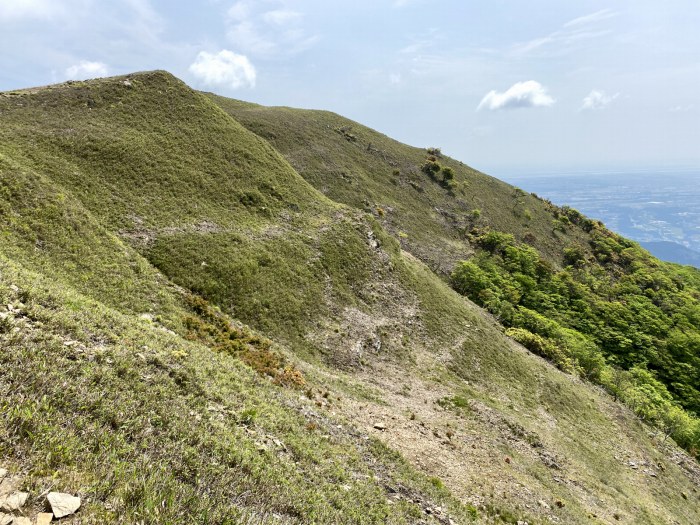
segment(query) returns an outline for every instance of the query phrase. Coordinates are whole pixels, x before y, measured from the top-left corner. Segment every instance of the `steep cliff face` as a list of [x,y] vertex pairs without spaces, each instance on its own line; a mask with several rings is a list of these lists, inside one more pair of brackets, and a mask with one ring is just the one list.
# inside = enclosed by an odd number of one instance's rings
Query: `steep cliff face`
[[697,465],[669,441],[664,441],[602,391],[568,375],[514,343],[489,314],[452,290],[440,276],[474,249],[464,231],[489,225],[535,244],[558,267],[564,245],[587,239],[580,227],[552,234],[553,213],[548,204],[446,158],[404,146],[332,114],[256,107],[198,93],[163,71],[0,94],[0,296],[2,305],[0,367],[0,461],[30,494],[26,509],[40,510],[46,486],[83,495],[77,521],[334,523],[560,522],[698,522]]

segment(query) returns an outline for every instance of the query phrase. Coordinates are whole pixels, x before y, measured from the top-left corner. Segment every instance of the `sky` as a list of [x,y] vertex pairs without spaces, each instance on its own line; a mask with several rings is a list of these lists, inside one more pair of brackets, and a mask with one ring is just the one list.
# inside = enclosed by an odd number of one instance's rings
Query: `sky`
[[496,175],[521,171],[549,172],[558,170],[700,168],[700,0],[481,0],[189,0],[0,0],[0,91],[154,69],[166,69],[195,88],[263,104],[331,110],[414,146],[434,147],[478,169]]

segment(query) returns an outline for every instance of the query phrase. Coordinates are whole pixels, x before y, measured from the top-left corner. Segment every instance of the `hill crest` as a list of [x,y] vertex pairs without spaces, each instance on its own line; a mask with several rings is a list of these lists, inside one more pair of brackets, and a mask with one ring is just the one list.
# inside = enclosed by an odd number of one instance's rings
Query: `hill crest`
[[[588,238],[577,224],[552,231],[556,210],[543,201],[433,152],[407,147],[331,113],[254,107],[198,93],[165,72],[150,72],[0,95],[0,295],[9,304],[2,329],[3,395],[0,455],[25,481],[35,499],[49,482],[86,496],[85,520],[144,519],[148,522],[227,521],[358,523],[559,521],[616,523],[619,515],[641,523],[697,521],[697,468],[690,458],[598,388],[566,374],[505,336],[493,317],[456,292],[444,281],[459,260],[481,248],[480,230],[512,231],[515,240],[531,241],[556,270],[565,266],[563,247]],[[63,390],[61,374],[71,379]]]

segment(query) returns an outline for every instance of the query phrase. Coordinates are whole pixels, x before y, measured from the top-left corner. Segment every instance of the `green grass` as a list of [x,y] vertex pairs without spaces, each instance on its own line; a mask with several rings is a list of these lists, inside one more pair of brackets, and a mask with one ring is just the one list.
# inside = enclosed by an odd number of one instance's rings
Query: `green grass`
[[382,483],[404,484],[422,496],[449,506],[456,515],[466,511],[444,491],[431,489],[430,481],[409,468],[400,458],[377,443],[369,444],[337,431],[327,414],[313,414],[293,391],[275,386],[233,358],[172,335],[149,322],[129,317],[21,269],[4,258],[0,261],[0,293],[3,303],[23,303],[22,310],[10,323],[21,330],[3,330],[0,366],[10,373],[3,376],[0,427],[0,459],[23,463],[24,486],[35,496],[46,487],[80,494],[86,502],[80,516],[85,520],[160,523],[204,522],[239,523],[248,519],[267,521],[277,516],[295,523],[409,523],[422,512],[412,504],[387,505]]
[[[250,130],[271,143],[308,182],[321,192],[334,200],[373,214],[389,232],[398,237],[401,231],[402,243],[410,252],[441,273],[449,273],[456,262],[473,250],[465,234],[473,228],[491,228],[512,233],[520,240],[527,239],[556,265],[561,264],[563,248],[573,244],[585,244],[585,234],[578,229],[570,229],[554,234],[552,228],[555,209],[546,202],[445,156],[436,157],[437,165],[453,170],[454,178],[449,185],[443,184],[441,174],[433,178],[420,170],[429,154],[425,149],[407,146],[351,120],[330,112],[294,109],[283,107],[266,107],[209,94],[206,95]],[[355,140],[348,140],[347,133],[351,133]]]
[[158,276],[151,266],[132,249],[96,220],[73,195],[44,175],[20,164],[7,155],[0,153],[0,196],[0,236],[2,240],[2,253],[22,261],[27,266],[44,272],[80,290],[87,292],[111,305],[132,313],[173,311],[176,302],[166,281]]
[[[680,523],[697,523],[698,511],[679,494],[695,495],[690,477],[663,457],[661,445],[646,434],[647,429],[609,398],[513,345],[493,318],[452,290],[440,275],[473,249],[464,231],[488,226],[530,239],[556,266],[562,262],[564,244],[586,241],[585,231],[572,225],[553,233],[554,207],[443,156],[435,161],[455,171],[450,185],[420,172],[428,152],[402,145],[330,113],[264,108],[202,95],[163,71],[120,77],[0,95],[0,304],[23,302],[22,313],[0,322],[0,460],[23,472],[34,499],[48,486],[85,496],[81,520],[99,522],[181,523],[185,522],[394,523],[436,522],[422,510],[422,503],[443,506],[458,523],[537,516],[497,490],[477,508],[466,500],[487,490],[479,485],[460,486],[420,473],[401,456],[402,445],[368,437],[360,421],[348,420],[343,402],[390,407],[373,373],[389,363],[400,384],[422,381],[449,393],[446,414],[461,431],[477,431],[492,444],[489,454],[522,458],[517,471],[500,472],[508,489],[521,486],[550,500],[567,500],[556,515],[563,523],[585,523],[591,500],[648,524],[674,516]],[[614,443],[668,465],[663,483],[639,482],[616,458]],[[526,454],[538,440],[565,460],[572,485],[561,486],[537,457]],[[277,379],[288,364],[301,372],[307,383],[301,391]],[[305,390],[326,392],[332,404],[318,406]],[[416,388],[404,390],[406,401],[422,395]],[[421,369],[424,357],[435,358],[435,366]],[[492,411],[488,417],[474,408],[478,403]],[[405,496],[389,505],[392,490]],[[343,360],[359,347],[363,355]]]

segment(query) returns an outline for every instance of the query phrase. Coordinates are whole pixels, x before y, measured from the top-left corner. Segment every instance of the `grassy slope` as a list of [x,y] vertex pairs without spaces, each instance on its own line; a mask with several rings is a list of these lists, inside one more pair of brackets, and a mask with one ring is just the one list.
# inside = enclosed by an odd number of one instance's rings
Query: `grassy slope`
[[77,523],[135,522],[156,523],[380,523],[410,523],[423,514],[420,505],[405,503],[389,507],[386,502],[384,484],[401,484],[421,500],[450,507],[452,515],[466,517],[464,509],[443,490],[437,489],[378,442],[360,440],[348,429],[339,429],[327,415],[317,412],[312,400],[275,386],[240,363],[237,359],[185,340],[148,321],[123,315],[0,257],[0,297],[4,304],[13,304],[13,312],[0,323],[2,381],[0,385],[0,461],[21,477],[23,488],[31,493],[30,506],[40,510],[44,501],[38,496],[48,488],[80,494],[84,501]]
[[[298,336],[298,319],[323,309],[322,290],[314,284],[305,265],[318,240],[305,234],[331,222],[337,206],[314,192],[268,144],[248,132],[202,96],[186,88],[179,80],[161,72],[134,77],[128,86],[121,81],[106,81],[51,88],[3,99],[3,150],[26,169],[38,171],[56,186],[55,194],[63,187],[103,226],[148,255],[180,284],[217,301],[244,320],[257,320],[276,335]],[[296,288],[293,295],[280,293],[271,276],[282,273],[292,281],[309,283],[309,289]],[[260,319],[260,301],[266,314]],[[59,229],[61,223],[46,221]],[[97,298],[112,301],[103,294]]]
[[[388,506],[381,494],[389,484],[421,501],[442,502],[461,522],[469,512],[449,496],[383,448],[360,439],[368,422],[350,408],[358,401],[369,402],[377,410],[390,406],[396,416],[407,410],[411,395],[391,401],[390,388],[372,388],[373,376],[392,366],[397,373],[472,399],[544,436],[554,454],[565,456],[573,467],[567,474],[590,487],[584,499],[577,490],[560,488],[538,459],[525,461],[516,479],[500,466],[499,441],[488,438],[497,427],[492,420],[450,419],[458,430],[475,429],[486,439],[486,454],[472,459],[491,469],[497,489],[489,493],[477,478],[462,486],[448,476],[447,486],[463,500],[482,504],[481,517],[489,522],[512,513],[535,520],[556,516],[568,523],[585,522],[597,496],[609,523],[614,510],[645,523],[675,515],[681,523],[696,523],[698,514],[692,481],[670,463],[663,483],[631,477],[609,447],[589,447],[590,436],[624,436],[625,446],[663,462],[658,447],[626,412],[612,410],[603,395],[579,384],[525,352],[514,349],[482,312],[453,292],[422,264],[403,252],[374,219],[328,200],[306,183],[269,144],[250,133],[204,97],[163,72],[132,76],[129,87],[119,78],[25,92],[0,97],[2,171],[3,301],[25,301],[31,323],[4,332],[3,369],[12,371],[0,381],[4,392],[2,457],[28,472],[28,479],[39,486],[54,470],[66,489],[83,490],[95,501],[89,515],[99,516],[107,502],[127,517],[172,523],[185,520],[171,501],[187,501],[186,511],[236,520],[244,513],[274,513],[289,521],[357,522],[360,501],[367,505],[366,522],[414,520],[421,506],[405,502]],[[157,328],[161,322],[182,334],[180,293],[166,278],[209,298],[226,311],[286,345],[286,350],[312,358],[304,369],[312,385],[323,385],[330,396],[304,405],[297,394],[259,379],[235,360]],[[249,431],[252,407],[261,417],[252,429],[298,445],[293,460],[258,453]],[[526,509],[519,484],[530,485],[537,497],[566,499],[564,508]],[[535,408],[542,404],[559,425],[540,430]],[[338,497],[338,481],[360,479],[352,497]],[[78,355],[60,341],[78,339],[86,355]],[[66,374],[76,384],[68,398],[59,382]],[[205,406],[210,401],[225,405],[214,419]],[[154,326],[134,315],[143,311],[158,315]],[[348,371],[317,365],[316,354]],[[152,475],[136,468],[139,459],[157,469]],[[425,357],[436,362],[430,374],[419,365]],[[348,418],[342,431],[335,431],[334,417]],[[167,510],[154,511],[154,501],[167,500]],[[114,400],[108,407],[99,400],[104,392]],[[391,445],[408,454],[406,440]],[[240,510],[226,505],[237,494]],[[339,392],[346,400],[328,405]],[[444,189],[426,188],[427,196]],[[377,479],[363,477],[369,468]]]
[[[302,110],[283,107],[266,107],[208,94],[210,98],[249,129],[270,142],[310,184],[334,200],[374,214],[394,236],[402,232],[402,245],[434,269],[450,273],[455,262],[473,251],[464,233],[474,227],[487,227],[514,234],[520,241],[525,237],[556,266],[560,265],[563,248],[572,244],[586,245],[586,237],[578,228],[554,234],[552,227],[553,213],[545,202],[447,157],[438,158],[438,163],[453,168],[455,175],[451,190],[432,180],[419,169],[427,157],[426,150],[408,146],[339,115],[324,111]],[[481,210],[481,218],[472,218],[472,210]]]
[[22,262],[28,267],[40,270],[72,287],[95,295],[110,305],[132,313],[158,313],[171,310],[176,306],[167,284],[136,252],[98,222],[84,207],[81,202],[43,173],[36,171],[10,148],[5,147],[0,155],[0,185],[3,253]]
[[[402,485],[418,500],[452,507],[453,516],[467,518],[464,508],[376,441],[359,440],[350,428],[340,430],[327,413],[318,413],[314,399],[299,400],[299,392],[274,386],[235,359],[184,339],[165,327],[184,333],[181,320],[185,312],[181,292],[128,243],[156,259],[174,245],[183,264],[192,264],[203,277],[192,287],[231,308],[231,302],[206,287],[212,279],[256,305],[265,295],[285,309],[284,297],[302,296],[296,271],[308,262],[315,241],[302,232],[339,220],[333,228],[343,228],[336,206],[313,191],[272,149],[166,73],[138,75],[127,88],[121,78],[3,96],[0,103],[2,114],[2,261],[0,271],[2,301],[14,307],[2,317],[2,418],[0,444],[2,463],[17,471],[34,497],[50,484],[87,498],[79,519],[97,523],[115,519],[164,523],[203,522],[412,522],[424,512],[419,504],[386,505],[384,484]],[[237,285],[255,279],[248,274],[265,252],[276,259],[260,265],[294,265],[290,282],[252,295]],[[336,232],[340,243],[364,242],[366,233]],[[276,309],[266,317],[288,330],[285,314]],[[350,279],[340,278],[337,293],[347,298]],[[279,252],[275,237],[283,237],[291,252]],[[202,255],[211,263],[213,275],[202,271]],[[239,262],[243,281],[229,272]],[[250,252],[240,256],[240,242],[246,242]],[[255,281],[264,289],[269,273]],[[202,129],[190,126],[202,118]],[[140,316],[152,313],[155,323]]]

